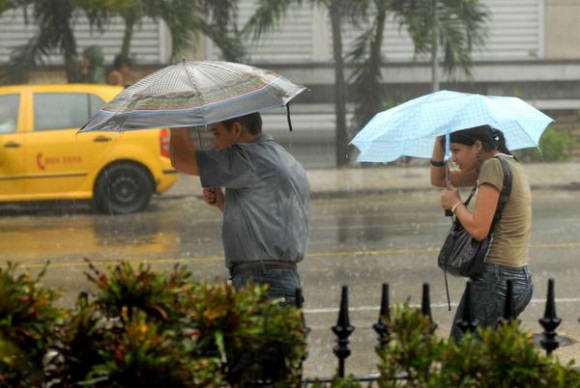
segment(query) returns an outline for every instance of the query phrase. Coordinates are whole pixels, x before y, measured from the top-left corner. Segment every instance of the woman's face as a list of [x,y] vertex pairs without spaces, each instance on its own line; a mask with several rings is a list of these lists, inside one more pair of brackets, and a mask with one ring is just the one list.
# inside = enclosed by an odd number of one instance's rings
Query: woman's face
[[477,156],[481,149],[481,143],[478,141],[472,145],[468,145],[457,143],[450,142],[451,161],[457,165],[459,169],[464,170],[472,170],[477,166],[478,158]]

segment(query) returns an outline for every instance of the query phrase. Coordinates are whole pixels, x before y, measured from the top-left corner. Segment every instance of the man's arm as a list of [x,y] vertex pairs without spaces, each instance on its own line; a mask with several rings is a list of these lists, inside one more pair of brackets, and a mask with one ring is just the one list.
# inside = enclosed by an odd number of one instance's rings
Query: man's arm
[[189,134],[189,128],[172,128],[170,131],[170,147],[169,147],[172,166],[180,172],[192,175],[199,175],[198,167],[195,152],[195,145]]

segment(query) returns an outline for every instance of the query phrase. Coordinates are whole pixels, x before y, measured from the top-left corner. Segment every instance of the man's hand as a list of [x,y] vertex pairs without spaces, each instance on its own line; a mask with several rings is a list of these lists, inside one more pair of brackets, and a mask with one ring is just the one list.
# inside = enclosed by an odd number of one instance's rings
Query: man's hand
[[213,187],[209,188],[203,188],[204,201],[208,204],[216,207],[223,211],[224,207],[224,200],[225,196],[221,188],[217,187]]

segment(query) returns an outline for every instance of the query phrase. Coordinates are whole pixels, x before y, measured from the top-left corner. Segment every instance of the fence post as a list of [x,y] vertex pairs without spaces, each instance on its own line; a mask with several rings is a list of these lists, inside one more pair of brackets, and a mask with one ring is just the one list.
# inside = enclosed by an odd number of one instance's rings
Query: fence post
[[382,283],[382,288],[380,310],[378,320],[373,326],[373,328],[378,335],[378,344],[375,348],[378,353],[389,341],[389,333],[387,325],[386,326],[385,321],[390,321],[389,293],[389,285],[386,283]]
[[538,321],[544,329],[543,338],[540,343],[542,347],[546,350],[547,355],[550,355],[553,351],[559,347],[559,343],[556,339],[557,334],[555,330],[561,323],[561,319],[558,318],[556,314],[555,302],[554,279],[550,278],[548,281],[548,289],[546,305],[544,317]]
[[464,294],[464,304],[462,314],[460,318],[454,324],[458,326],[463,333],[472,332],[476,329],[477,325],[473,317],[472,309],[471,292],[471,287],[472,285],[470,280],[466,281],[466,286]]
[[437,326],[438,325],[434,323],[432,316],[430,305],[430,287],[428,283],[423,283],[422,292],[422,298],[421,311],[423,315],[429,319],[432,325],[432,332],[436,331]]
[[336,326],[332,326],[332,330],[337,337],[337,346],[332,350],[339,360],[338,377],[345,378],[345,360],[350,356],[351,352],[348,346],[350,342],[348,338],[354,330],[354,327],[350,325],[348,306],[348,287],[344,284],[342,287],[340,309]]
[[304,313],[302,309],[303,307],[304,300],[302,290],[299,286],[295,291],[295,305],[300,311],[301,324],[303,332],[306,337],[310,332],[311,330],[306,324]]

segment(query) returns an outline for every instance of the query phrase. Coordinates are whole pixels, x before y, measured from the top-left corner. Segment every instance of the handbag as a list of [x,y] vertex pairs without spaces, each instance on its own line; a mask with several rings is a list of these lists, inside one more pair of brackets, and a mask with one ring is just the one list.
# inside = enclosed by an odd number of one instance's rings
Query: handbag
[[[512,177],[511,170],[507,161],[500,157],[495,156],[501,161],[504,174],[503,187],[501,192],[499,201],[488,236],[483,241],[477,241],[470,236],[458,219],[454,216],[451,228],[440,251],[438,258],[438,267],[442,269],[446,274],[449,273],[454,276],[474,278],[482,274],[485,267],[485,261],[492,245],[495,226],[500,219],[502,212],[511,192],[512,182]],[[476,185],[467,199],[464,203],[467,207],[476,190]]]

